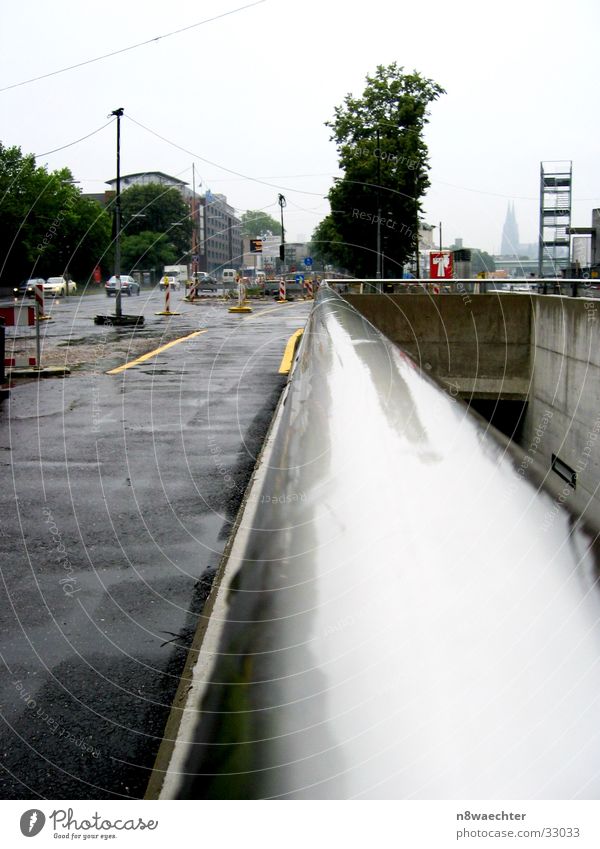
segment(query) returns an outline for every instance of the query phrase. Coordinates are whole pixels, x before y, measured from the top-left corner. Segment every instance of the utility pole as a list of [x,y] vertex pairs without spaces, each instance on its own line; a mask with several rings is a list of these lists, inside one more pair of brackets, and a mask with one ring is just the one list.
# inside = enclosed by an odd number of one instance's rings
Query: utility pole
[[381,161],[380,138],[380,131],[378,125],[376,129],[377,149],[377,215],[376,238],[376,254],[377,258],[376,267],[376,277],[378,280],[382,278],[381,255]]
[[417,185],[417,181],[416,170],[415,172],[415,225],[416,231],[415,235],[416,241],[416,278],[420,280],[420,267],[419,244],[419,211],[418,204]]
[[191,208],[193,228],[192,229],[192,241],[191,245],[192,255],[192,280],[196,283],[198,276],[198,240],[197,225],[198,225],[196,209],[196,194],[195,171],[195,162],[192,165],[192,195]]
[[121,233],[121,186],[120,163],[120,120],[124,113],[124,108],[119,108],[110,113],[110,116],[115,116],[117,120],[117,143],[116,166],[116,192],[114,214],[115,240],[114,275],[117,283],[116,288],[115,311],[114,315],[97,315],[94,320],[94,324],[140,327],[144,327],[144,318],[140,315],[123,315],[121,297],[121,247],[120,243]]
[[114,267],[114,274],[117,282],[115,312],[116,316],[121,317],[122,313],[121,296],[121,282],[120,278],[121,270],[121,253],[120,249],[121,221],[121,197],[120,174],[120,120],[124,113],[124,108],[119,108],[110,113],[117,118],[117,141],[116,164],[116,187],[115,210],[115,244]]

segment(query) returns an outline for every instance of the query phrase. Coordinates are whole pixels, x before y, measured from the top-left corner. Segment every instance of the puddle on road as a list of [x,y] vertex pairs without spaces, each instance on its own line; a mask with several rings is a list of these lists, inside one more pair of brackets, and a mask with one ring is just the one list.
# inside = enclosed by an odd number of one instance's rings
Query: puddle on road
[[72,338],[55,344],[55,347],[67,347],[75,345],[88,344],[93,344],[94,339],[82,337],[77,338]]

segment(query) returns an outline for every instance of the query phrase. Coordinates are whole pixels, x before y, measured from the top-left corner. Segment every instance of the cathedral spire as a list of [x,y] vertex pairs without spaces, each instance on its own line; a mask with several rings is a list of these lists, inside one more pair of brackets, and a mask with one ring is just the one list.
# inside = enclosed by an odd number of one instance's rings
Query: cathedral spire
[[517,257],[519,253],[519,237],[518,228],[514,206],[514,202],[508,202],[506,217],[502,233],[502,237],[500,254],[504,256],[513,256]]

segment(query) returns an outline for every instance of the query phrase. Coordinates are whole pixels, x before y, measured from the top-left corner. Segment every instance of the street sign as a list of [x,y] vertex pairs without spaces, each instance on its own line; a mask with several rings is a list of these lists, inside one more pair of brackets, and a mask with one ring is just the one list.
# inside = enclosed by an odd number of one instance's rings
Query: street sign
[[250,239],[250,253],[262,253],[263,246],[262,245],[262,239]]
[[430,277],[436,279],[452,279],[453,273],[452,255],[449,251],[430,252]]
[[313,259],[310,257],[306,257],[304,260],[304,264],[308,267],[312,266],[313,262]]
[[295,278],[295,282],[299,284],[304,282],[304,275],[299,273],[300,274],[296,274]]

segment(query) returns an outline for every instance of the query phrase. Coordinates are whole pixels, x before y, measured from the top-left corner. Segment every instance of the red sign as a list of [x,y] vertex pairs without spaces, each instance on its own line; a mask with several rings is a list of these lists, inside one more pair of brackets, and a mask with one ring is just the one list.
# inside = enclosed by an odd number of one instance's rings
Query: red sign
[[453,273],[452,255],[450,251],[443,251],[439,252],[430,252],[430,279],[452,279]]

